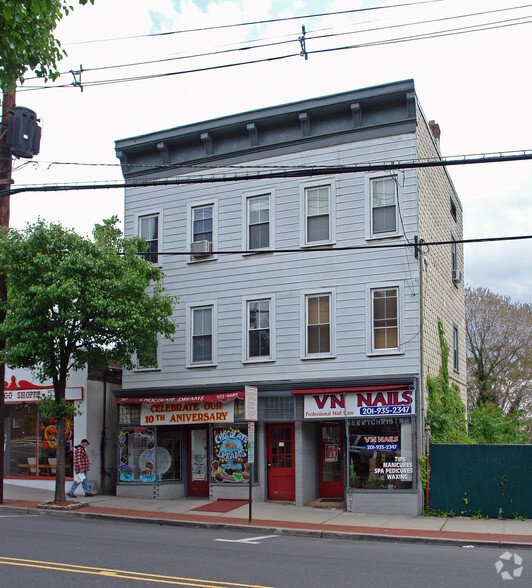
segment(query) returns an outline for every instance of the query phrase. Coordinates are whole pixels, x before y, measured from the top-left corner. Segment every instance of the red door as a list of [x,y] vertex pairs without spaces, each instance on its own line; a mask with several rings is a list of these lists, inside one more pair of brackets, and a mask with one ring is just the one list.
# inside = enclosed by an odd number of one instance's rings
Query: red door
[[189,461],[188,496],[209,496],[209,482],[208,477],[209,473],[208,464],[208,431],[207,427],[198,427],[189,429],[188,451]]
[[319,445],[320,449],[319,468],[319,491],[320,497],[344,497],[343,458],[343,443],[342,426],[336,423],[333,424],[319,424]]
[[295,482],[294,459],[294,424],[285,424],[281,425],[269,425],[267,433],[268,453],[268,500],[295,500]]

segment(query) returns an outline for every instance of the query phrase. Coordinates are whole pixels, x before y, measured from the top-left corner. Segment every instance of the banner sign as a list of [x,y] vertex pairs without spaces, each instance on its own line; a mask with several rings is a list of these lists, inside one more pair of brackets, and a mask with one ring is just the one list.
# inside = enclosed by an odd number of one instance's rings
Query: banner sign
[[[4,391],[4,400],[5,404],[35,403],[42,398],[52,397],[54,393],[53,388],[37,388],[31,389],[13,389]],[[83,400],[83,387],[76,387],[74,388],[66,388],[65,393],[66,400],[75,401],[79,401]]]
[[304,418],[310,419],[343,418],[364,417],[362,416],[383,417],[394,415],[407,415],[415,413],[414,396],[414,391],[410,389],[401,391],[396,390],[349,393],[325,394],[309,394],[304,396]]
[[234,418],[234,400],[225,401],[211,401],[199,402],[177,401],[170,402],[152,403],[141,403],[141,426],[154,425],[189,424],[214,422],[218,423],[225,422],[233,422]]
[[249,386],[245,385],[245,420],[250,421],[258,421],[258,388],[253,386]]

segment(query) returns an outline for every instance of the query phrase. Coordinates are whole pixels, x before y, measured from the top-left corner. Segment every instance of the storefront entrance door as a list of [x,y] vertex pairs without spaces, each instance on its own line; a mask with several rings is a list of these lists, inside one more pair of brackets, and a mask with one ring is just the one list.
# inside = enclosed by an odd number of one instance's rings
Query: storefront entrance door
[[342,426],[339,424],[319,424],[319,439],[320,447],[319,470],[319,491],[320,497],[344,497],[343,459],[343,443]]
[[284,424],[282,425],[268,425],[267,435],[268,449],[268,500],[295,500],[294,444],[294,424]]
[[191,428],[189,431],[189,464],[188,496],[209,496],[208,463],[208,430],[206,426],[200,428]]

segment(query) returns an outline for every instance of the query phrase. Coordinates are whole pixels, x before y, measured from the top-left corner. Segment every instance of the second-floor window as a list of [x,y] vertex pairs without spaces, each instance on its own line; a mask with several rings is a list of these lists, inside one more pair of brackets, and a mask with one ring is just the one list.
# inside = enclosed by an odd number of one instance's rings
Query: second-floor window
[[455,372],[459,372],[459,333],[457,325],[453,325],[453,368]]
[[139,217],[139,235],[147,244],[146,254],[144,256],[146,260],[154,263],[158,263],[159,230],[159,215],[148,215]]
[[372,289],[372,351],[391,350],[397,350],[399,346],[398,288]]
[[150,357],[143,362],[137,355],[136,365],[137,370],[153,370],[159,368],[158,353],[158,345],[156,344],[151,348],[151,352]]
[[306,356],[319,355],[329,355],[331,352],[331,294],[308,295],[306,297]]
[[247,198],[247,246],[249,250],[260,249],[266,249],[270,247],[270,195],[262,195]]
[[264,299],[262,300],[253,300],[247,302],[247,317],[248,327],[247,346],[248,350],[247,355],[248,359],[267,359],[271,358],[271,326],[270,315],[271,299]]
[[329,185],[305,188],[305,218],[306,222],[305,229],[305,244],[322,243],[326,243],[331,241],[331,206],[330,195],[331,191]]
[[191,309],[191,364],[208,364],[213,362],[213,306],[204,306],[202,307],[196,307]]
[[371,216],[371,236],[381,236],[397,233],[397,187],[395,179],[390,177],[384,178],[374,178],[370,180]]

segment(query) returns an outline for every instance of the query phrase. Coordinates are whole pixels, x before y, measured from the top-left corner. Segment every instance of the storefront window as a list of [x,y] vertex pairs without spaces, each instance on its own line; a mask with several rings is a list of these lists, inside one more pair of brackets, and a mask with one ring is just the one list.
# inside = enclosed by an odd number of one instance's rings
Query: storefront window
[[413,488],[413,459],[412,422],[410,418],[402,417],[388,417],[390,418],[358,419],[349,420],[349,488],[359,490],[386,490],[409,489]]
[[156,435],[155,429],[149,428],[123,427],[119,435],[119,451],[120,455],[119,478],[121,482],[150,482],[166,480],[181,480],[181,433],[178,427],[168,427],[160,428]]
[[214,483],[249,483],[249,471],[250,465],[248,462],[248,441],[247,426],[232,425],[221,428],[217,427],[213,429],[213,456],[211,464],[211,481]]
[[[5,451],[6,475],[14,477],[55,477],[57,464],[56,452],[57,448],[57,428],[54,420],[45,420],[39,415],[37,404],[6,405],[6,442]],[[73,422],[70,420],[65,423],[65,447],[66,477],[72,476],[73,443],[74,436]]]

